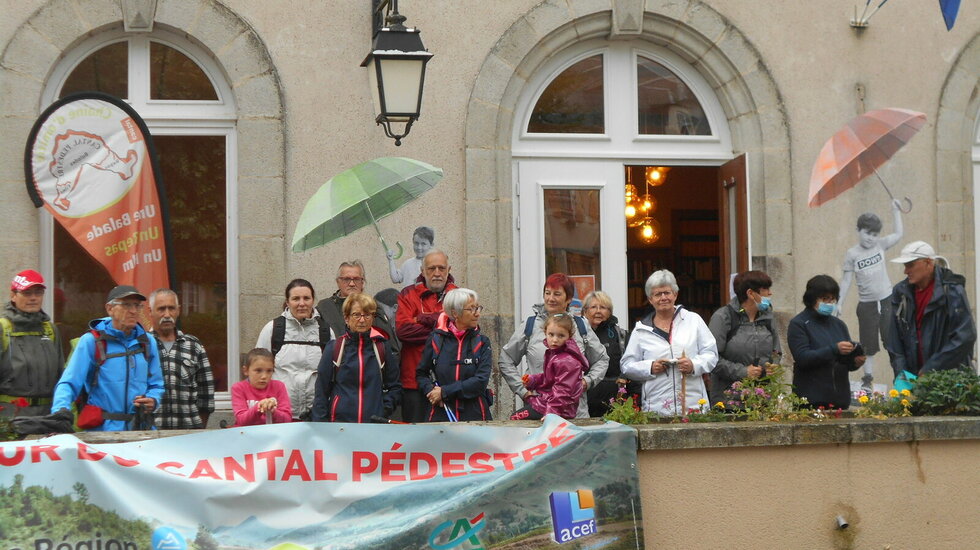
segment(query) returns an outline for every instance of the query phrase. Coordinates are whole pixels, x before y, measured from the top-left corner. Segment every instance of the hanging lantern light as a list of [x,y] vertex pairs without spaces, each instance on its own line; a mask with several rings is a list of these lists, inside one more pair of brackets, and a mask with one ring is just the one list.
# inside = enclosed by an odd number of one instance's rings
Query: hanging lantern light
[[642,240],[648,243],[652,243],[658,241],[660,238],[660,234],[661,230],[659,222],[650,217],[646,217],[641,221],[640,236]]
[[625,209],[625,215],[628,222],[635,218],[637,211],[636,207],[632,203],[627,203]]
[[645,178],[647,183],[652,186],[659,186],[664,184],[666,180],[666,176],[670,169],[670,167],[660,167],[648,166],[645,170]]
[[639,209],[643,214],[649,214],[655,212],[657,207],[657,201],[651,194],[647,193],[642,198],[641,203]]

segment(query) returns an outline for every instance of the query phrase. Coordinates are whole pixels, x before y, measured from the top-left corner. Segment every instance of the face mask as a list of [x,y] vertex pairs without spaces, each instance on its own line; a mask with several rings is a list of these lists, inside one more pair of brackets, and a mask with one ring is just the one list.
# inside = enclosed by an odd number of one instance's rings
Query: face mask
[[761,312],[765,312],[770,310],[772,306],[772,303],[769,297],[762,297],[760,301],[757,304],[758,310]]
[[817,308],[817,312],[822,315],[827,316],[831,315],[834,312],[836,304],[831,303],[819,302]]

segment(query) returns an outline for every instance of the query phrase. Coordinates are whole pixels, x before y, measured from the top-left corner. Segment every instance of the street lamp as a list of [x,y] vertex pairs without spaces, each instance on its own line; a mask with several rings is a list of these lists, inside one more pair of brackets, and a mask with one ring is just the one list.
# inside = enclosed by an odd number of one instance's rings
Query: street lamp
[[[383,125],[386,136],[395,140],[395,146],[401,146],[401,138],[407,136],[414,121],[419,119],[426,64],[433,54],[427,51],[422,42],[418,28],[406,28],[403,24],[407,18],[398,12],[398,0],[387,0],[380,3],[377,10],[387,7],[384,27],[375,30],[372,49],[360,66],[368,68],[371,88],[375,107],[377,125]],[[392,123],[405,124],[403,133],[396,133],[392,128]]]

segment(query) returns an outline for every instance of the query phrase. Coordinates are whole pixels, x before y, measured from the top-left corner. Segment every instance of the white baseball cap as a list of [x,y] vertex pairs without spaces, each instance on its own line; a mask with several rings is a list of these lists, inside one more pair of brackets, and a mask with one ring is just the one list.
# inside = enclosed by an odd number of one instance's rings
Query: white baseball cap
[[891,260],[891,262],[903,264],[920,259],[934,259],[938,258],[933,247],[924,241],[914,241],[903,247],[899,256]]

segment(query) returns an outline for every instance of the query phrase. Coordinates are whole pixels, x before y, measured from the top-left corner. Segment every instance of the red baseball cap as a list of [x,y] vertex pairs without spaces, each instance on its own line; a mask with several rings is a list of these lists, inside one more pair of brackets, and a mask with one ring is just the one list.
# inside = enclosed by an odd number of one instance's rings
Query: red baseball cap
[[14,277],[11,283],[11,290],[20,292],[35,286],[39,286],[43,289],[46,288],[42,275],[34,270],[27,269],[20,272]]

